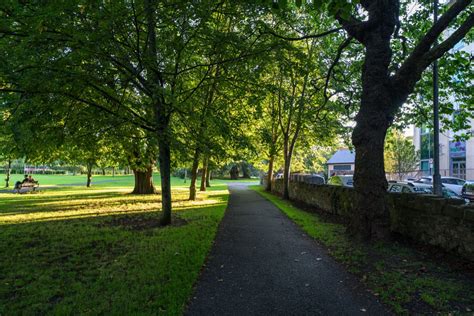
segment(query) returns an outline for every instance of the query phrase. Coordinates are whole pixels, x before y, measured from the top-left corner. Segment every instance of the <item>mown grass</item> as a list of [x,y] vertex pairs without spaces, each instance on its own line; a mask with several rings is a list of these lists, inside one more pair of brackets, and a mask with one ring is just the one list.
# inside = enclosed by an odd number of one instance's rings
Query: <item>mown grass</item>
[[[37,174],[33,174],[32,177],[40,183],[40,187],[63,186],[85,186],[87,178],[86,175],[59,175]],[[117,175],[113,176],[109,175],[93,175],[92,180],[92,186],[106,186],[110,187],[133,186],[134,182],[134,178],[133,175]],[[257,182],[257,179],[246,179],[232,180],[216,179],[212,181],[212,186],[220,186],[230,182]],[[190,182],[189,177],[186,181],[177,177],[171,177],[171,185],[175,187],[188,187]],[[11,174],[10,187],[12,189],[16,181],[22,181],[25,176],[21,174]],[[153,176],[153,181],[157,187],[161,182],[160,175],[156,173]],[[6,175],[0,173],[0,190],[4,187],[5,183],[4,180]],[[199,185],[200,181],[196,183]]]
[[274,204],[307,233],[325,246],[334,258],[345,265],[350,271],[360,277],[370,290],[398,314],[470,314],[474,309],[474,283],[472,274],[466,274],[466,270],[454,268],[446,263],[432,260],[424,253],[397,243],[385,243],[361,244],[349,238],[345,233],[345,227],[341,224],[326,221],[316,214],[307,212],[296,207],[289,202],[267,192],[260,186],[250,186],[256,191]]
[[225,185],[213,183],[213,190],[205,193],[199,193],[197,201],[187,201],[188,189],[181,187],[173,187],[174,225],[165,228],[157,226],[161,204],[159,195],[142,196],[129,194],[131,187],[122,187],[105,182],[92,188],[74,187],[50,188],[34,194],[20,194],[0,193],[0,315],[77,314],[94,314],[147,315],[163,314],[176,315],[181,314],[209,250],[227,204],[228,192]]

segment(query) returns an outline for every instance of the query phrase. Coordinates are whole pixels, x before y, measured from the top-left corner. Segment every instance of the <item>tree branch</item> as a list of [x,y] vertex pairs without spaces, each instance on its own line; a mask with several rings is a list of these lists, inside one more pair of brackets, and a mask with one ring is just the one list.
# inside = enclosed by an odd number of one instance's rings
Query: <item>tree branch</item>
[[344,28],[340,27],[338,28],[333,29],[317,34],[315,34],[298,37],[288,37],[280,35],[270,30],[261,33],[261,35],[270,34],[278,38],[283,39],[289,41],[298,41],[308,39],[320,38],[329,35],[333,33],[337,33]]
[[[437,38],[444,30],[439,30],[439,23],[435,23],[432,28],[421,41],[392,78],[392,83],[399,102],[403,102],[412,90],[426,68],[435,60],[439,58],[448,51],[470,31],[474,25],[474,13],[471,13],[455,32],[440,44],[430,48]],[[449,21],[453,21],[456,17],[472,0],[459,0],[439,19],[444,21],[443,25],[447,28],[449,24],[446,15],[449,15]],[[452,9],[456,5],[456,10]],[[460,7],[462,3],[464,6]],[[457,13],[455,16],[453,12]]]
[[364,35],[365,29],[366,29],[369,22],[367,21],[363,22],[352,16],[348,19],[343,18],[340,13],[337,13],[335,17],[349,35],[354,38],[361,43],[364,43]]

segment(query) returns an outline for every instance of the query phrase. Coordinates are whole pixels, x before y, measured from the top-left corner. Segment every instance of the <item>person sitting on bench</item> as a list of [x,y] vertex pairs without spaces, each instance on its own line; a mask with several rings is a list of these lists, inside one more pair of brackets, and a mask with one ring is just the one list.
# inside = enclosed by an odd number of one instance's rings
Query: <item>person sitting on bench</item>
[[28,181],[26,182],[31,183],[37,183],[37,181],[33,179],[31,175],[28,176]]
[[15,184],[14,189],[17,190],[21,189],[21,185],[28,182],[28,175],[25,175],[23,181],[17,181]]

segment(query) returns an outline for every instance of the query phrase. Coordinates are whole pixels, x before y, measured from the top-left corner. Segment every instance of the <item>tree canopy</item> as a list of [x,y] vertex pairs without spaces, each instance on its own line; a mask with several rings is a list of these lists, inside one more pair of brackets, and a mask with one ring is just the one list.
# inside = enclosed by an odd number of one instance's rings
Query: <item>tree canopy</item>
[[205,173],[214,167],[244,160],[266,167],[269,183],[275,170],[282,168],[287,192],[290,171],[312,165],[304,160],[316,156],[313,149],[320,148],[323,156],[349,134],[356,153],[355,187],[358,207],[350,226],[353,233],[365,238],[384,236],[388,230],[387,210],[384,197],[387,185],[384,166],[385,137],[390,126],[429,122],[430,84],[429,66],[440,57],[441,106],[444,128],[462,130],[473,116],[471,55],[452,48],[463,39],[465,45],[473,41],[473,6],[470,0],[459,0],[441,6],[442,15],[436,23],[431,22],[432,7],[428,1],[369,0],[293,1],[169,1],[155,0],[98,2],[83,0],[37,3],[9,0],[0,4],[0,114],[4,124],[0,131],[0,148],[4,157],[26,157],[49,161],[59,158],[101,165],[124,162],[133,168],[136,179],[135,193],[155,193],[150,175],[157,164],[161,179],[162,224],[171,222],[171,201],[170,178],[173,167],[192,168],[191,199],[195,196],[195,183],[200,163]]

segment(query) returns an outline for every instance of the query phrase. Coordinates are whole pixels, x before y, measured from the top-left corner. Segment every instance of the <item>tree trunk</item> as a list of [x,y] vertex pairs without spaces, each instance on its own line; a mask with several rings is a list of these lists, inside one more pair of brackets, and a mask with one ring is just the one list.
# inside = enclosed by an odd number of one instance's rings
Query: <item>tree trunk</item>
[[274,162],[274,158],[273,154],[270,158],[269,162],[267,178],[267,181],[266,185],[265,190],[271,192],[272,188],[273,174]]
[[207,165],[206,180],[206,187],[211,187],[210,183],[211,175],[211,171],[209,166],[209,162]]
[[203,160],[203,165],[201,179],[200,191],[206,191],[206,182],[207,168],[208,168],[207,164],[207,159],[205,156]]
[[92,170],[93,164],[91,163],[87,163],[87,178],[86,187],[90,187],[91,186],[92,176]]
[[135,183],[134,190],[133,188],[132,194],[155,194],[156,192],[153,182],[153,176],[152,178],[153,171],[152,166],[148,166],[146,170],[136,170],[138,169],[133,170]]
[[195,200],[196,198],[196,187],[197,173],[199,165],[199,159],[200,153],[198,149],[196,149],[194,154],[193,163],[191,171],[190,191],[189,200]]
[[171,183],[170,179],[171,175],[171,153],[169,140],[167,138],[164,132],[159,139],[159,157],[160,173],[161,181],[162,203],[162,210],[161,225],[167,225],[171,223],[172,202],[171,193]]
[[388,208],[386,201],[387,182],[384,167],[384,145],[386,133],[393,120],[394,115],[388,73],[388,68],[391,59],[390,38],[391,34],[390,30],[381,26],[368,36],[366,44],[366,55],[362,73],[362,94],[360,110],[356,117],[357,124],[352,135],[352,140],[356,153],[354,181],[356,195],[355,204],[355,211],[351,219],[348,230],[351,234],[364,240],[375,239],[387,239],[390,234],[390,222]]
[[358,127],[354,128],[353,139],[356,154],[354,180],[356,195],[355,206],[355,210],[349,226],[349,232],[365,240],[372,238],[379,239],[384,239],[388,238],[390,225],[388,209],[386,202],[386,198],[387,182],[385,176],[383,151],[385,135],[386,130],[382,128],[370,128],[358,122]]
[[239,175],[239,170],[237,166],[235,165],[231,168],[230,172],[230,176],[231,180],[237,180]]
[[106,171],[105,168],[102,168],[102,175],[105,176],[106,175]]
[[112,176],[115,177],[115,167],[112,167]]
[[291,146],[289,146],[289,140],[285,138],[284,143],[284,162],[283,179],[284,183],[283,198],[285,199],[289,199],[289,192],[290,176],[290,172],[292,153]]
[[248,179],[250,178],[249,167],[247,162],[242,162],[241,166],[242,172],[243,173],[242,177]]
[[9,186],[11,171],[11,160],[9,159],[7,163],[6,177],[5,180],[5,187],[8,188]]

